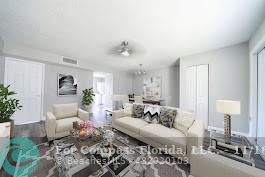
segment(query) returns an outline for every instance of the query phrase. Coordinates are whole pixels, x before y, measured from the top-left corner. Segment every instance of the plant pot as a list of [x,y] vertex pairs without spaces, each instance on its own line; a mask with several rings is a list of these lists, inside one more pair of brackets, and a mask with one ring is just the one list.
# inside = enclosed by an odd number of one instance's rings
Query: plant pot
[[[0,123],[0,145],[3,146],[3,141],[4,143],[5,141],[10,139],[10,133],[11,125],[11,121],[8,122]],[[5,148],[5,149],[2,147],[1,147],[3,152],[1,152],[0,168],[1,170],[4,160],[1,159],[5,159],[9,150],[9,146],[8,144]]]
[[10,138],[11,130],[11,121],[7,122],[0,123],[0,131],[1,129],[0,133],[0,137],[8,138],[9,139]]
[[91,104],[89,105],[84,105],[85,110],[90,113],[92,112],[93,105]]

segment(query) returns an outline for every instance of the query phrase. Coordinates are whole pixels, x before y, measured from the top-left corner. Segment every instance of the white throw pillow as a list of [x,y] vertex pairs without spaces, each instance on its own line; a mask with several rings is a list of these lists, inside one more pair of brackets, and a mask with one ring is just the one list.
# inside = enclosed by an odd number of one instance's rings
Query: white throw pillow
[[177,115],[174,122],[173,126],[180,131],[186,135],[187,135],[187,133],[189,129],[193,124],[195,120],[195,117],[193,113],[184,111],[179,109],[178,110]]
[[133,104],[129,103],[125,103],[123,106],[124,109],[124,113],[127,115],[132,115],[133,111]]

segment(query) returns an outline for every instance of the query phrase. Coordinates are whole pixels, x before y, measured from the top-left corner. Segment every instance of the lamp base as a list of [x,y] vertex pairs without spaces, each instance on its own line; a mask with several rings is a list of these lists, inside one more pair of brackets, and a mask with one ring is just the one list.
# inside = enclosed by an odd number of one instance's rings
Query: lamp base
[[224,119],[224,134],[225,138],[231,138],[231,116],[227,114],[225,114]]

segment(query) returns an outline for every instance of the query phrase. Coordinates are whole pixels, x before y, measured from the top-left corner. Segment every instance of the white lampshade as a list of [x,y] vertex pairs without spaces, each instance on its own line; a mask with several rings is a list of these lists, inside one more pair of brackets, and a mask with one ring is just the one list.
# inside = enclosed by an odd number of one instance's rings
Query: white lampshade
[[216,100],[216,111],[222,113],[228,114],[232,114],[236,115],[240,114],[241,110],[240,101],[224,100]]

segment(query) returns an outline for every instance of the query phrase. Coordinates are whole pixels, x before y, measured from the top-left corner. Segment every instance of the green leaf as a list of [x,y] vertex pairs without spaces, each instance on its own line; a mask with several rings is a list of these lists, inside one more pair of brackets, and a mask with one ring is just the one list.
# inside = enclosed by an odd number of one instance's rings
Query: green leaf
[[10,121],[11,116],[18,110],[19,110],[23,107],[20,104],[20,100],[15,99],[12,95],[17,94],[15,92],[10,90],[10,85],[6,86],[5,86],[2,84],[0,84],[0,122],[5,122]]

